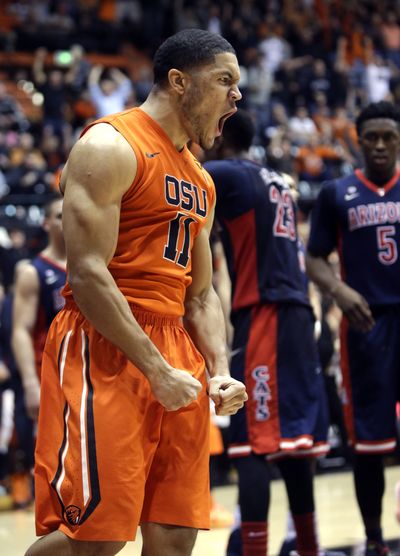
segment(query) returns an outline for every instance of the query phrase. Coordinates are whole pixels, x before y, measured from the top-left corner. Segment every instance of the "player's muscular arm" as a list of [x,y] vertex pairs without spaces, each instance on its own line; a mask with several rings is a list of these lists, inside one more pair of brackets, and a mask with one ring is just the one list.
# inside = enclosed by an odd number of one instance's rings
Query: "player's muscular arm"
[[171,411],[189,404],[196,398],[202,385],[187,373],[173,368],[165,361],[156,347],[142,330],[132,314],[127,301],[118,288],[107,267],[115,251],[118,237],[120,208],[122,197],[134,180],[136,173],[136,160],[131,148],[124,138],[108,124],[98,124],[88,131],[73,148],[61,182],[65,198],[63,208],[63,226],[67,251],[68,277],[75,300],[82,313],[102,335],[122,350],[147,378],[158,401]]
[[37,318],[40,289],[39,278],[36,270],[30,263],[23,263],[17,268],[13,309],[12,349],[21,377],[24,389],[26,409],[31,418],[37,418],[39,406],[40,388],[36,369],[34,348],[32,334]]
[[306,258],[306,263],[307,273],[311,280],[315,282],[322,290],[330,293],[353,327],[365,332],[369,331],[374,325],[374,320],[368,304],[364,297],[337,277],[326,259],[307,253]]
[[211,377],[209,385],[209,394],[215,403],[217,415],[230,415],[236,413],[248,398],[243,384],[230,377],[226,351],[226,341],[224,317],[219,299],[212,286],[212,269],[211,252],[209,244],[209,235],[212,221],[212,217],[196,239],[192,252],[192,282],[186,293],[185,306],[185,326],[197,347],[204,357],[208,371]]

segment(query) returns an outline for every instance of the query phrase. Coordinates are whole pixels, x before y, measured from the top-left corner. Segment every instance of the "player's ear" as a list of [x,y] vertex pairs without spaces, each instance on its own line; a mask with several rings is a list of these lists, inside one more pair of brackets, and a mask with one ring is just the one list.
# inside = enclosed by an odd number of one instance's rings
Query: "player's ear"
[[168,73],[168,77],[169,83],[171,87],[177,94],[181,95],[184,93],[187,86],[187,81],[188,79],[187,74],[177,69],[171,69]]

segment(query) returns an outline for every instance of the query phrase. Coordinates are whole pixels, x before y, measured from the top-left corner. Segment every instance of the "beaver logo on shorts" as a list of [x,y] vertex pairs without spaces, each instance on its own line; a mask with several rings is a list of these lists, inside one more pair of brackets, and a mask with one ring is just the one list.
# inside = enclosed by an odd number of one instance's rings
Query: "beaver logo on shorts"
[[72,505],[69,505],[65,510],[65,518],[68,522],[69,524],[74,525],[78,525],[80,520],[81,510],[81,509],[76,506]]

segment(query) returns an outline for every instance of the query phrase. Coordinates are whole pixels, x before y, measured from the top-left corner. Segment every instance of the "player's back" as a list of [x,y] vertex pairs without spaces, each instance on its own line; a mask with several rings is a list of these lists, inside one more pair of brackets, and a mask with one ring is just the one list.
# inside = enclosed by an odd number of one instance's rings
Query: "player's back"
[[295,209],[289,187],[281,176],[251,161],[234,159],[219,161],[210,161],[204,165],[212,176],[216,185],[217,197],[216,215],[222,227],[222,237],[233,287],[233,295],[232,306],[233,310],[263,302],[298,303],[308,305],[308,300],[304,285],[304,275],[300,267]]

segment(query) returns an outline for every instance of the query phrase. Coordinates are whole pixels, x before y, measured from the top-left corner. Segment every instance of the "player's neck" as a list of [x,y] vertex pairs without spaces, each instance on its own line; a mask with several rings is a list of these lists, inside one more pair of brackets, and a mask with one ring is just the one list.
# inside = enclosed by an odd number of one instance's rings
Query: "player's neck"
[[224,158],[233,158],[243,160],[251,160],[249,152],[245,150],[241,150],[239,151],[229,147],[225,147],[224,150]]
[[61,246],[58,246],[50,244],[41,252],[42,255],[51,261],[62,267],[66,267],[66,256],[65,247]]
[[178,112],[174,106],[168,93],[159,89],[156,93],[152,92],[140,107],[145,113],[158,123],[159,126],[163,129],[179,152],[189,140],[189,139],[179,120]]
[[377,171],[372,168],[363,168],[363,172],[365,176],[369,181],[378,186],[383,186],[391,180],[397,172],[396,165],[391,168],[385,171]]

